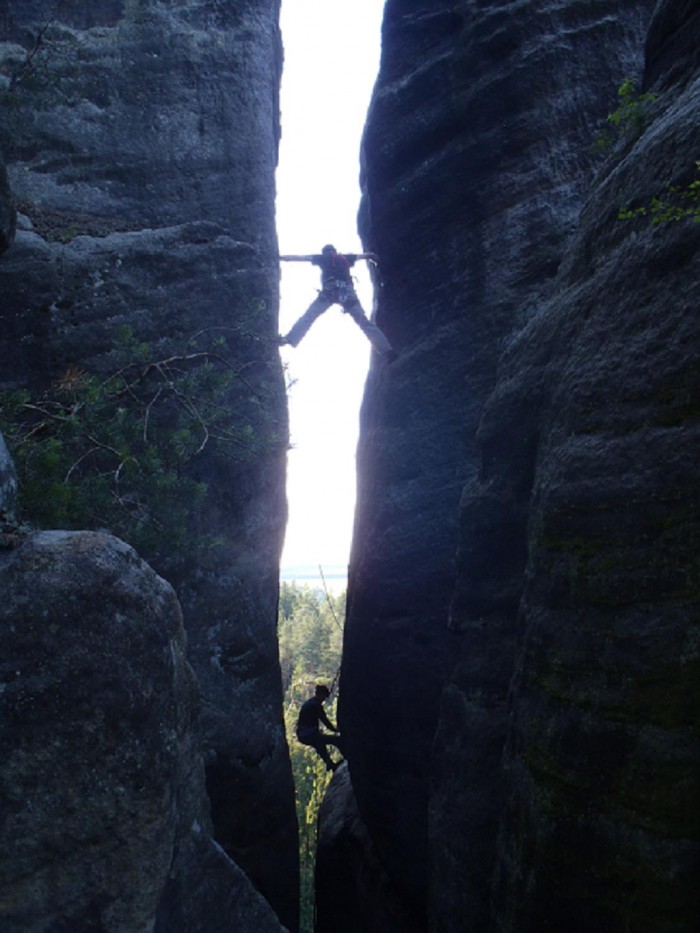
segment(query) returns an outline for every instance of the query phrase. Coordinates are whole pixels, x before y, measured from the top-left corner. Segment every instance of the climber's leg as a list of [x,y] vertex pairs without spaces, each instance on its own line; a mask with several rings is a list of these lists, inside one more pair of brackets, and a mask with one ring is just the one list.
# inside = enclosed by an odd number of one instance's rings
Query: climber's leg
[[352,317],[353,321],[357,324],[369,340],[374,348],[383,356],[387,356],[393,353],[392,345],[382,331],[371,321],[367,317],[361,306],[354,292],[342,302],[343,310]]
[[310,737],[300,740],[304,744],[313,748],[325,763],[328,770],[332,769],[334,764],[327,746],[332,743],[326,742],[327,737],[323,735],[319,732]]
[[282,342],[291,346],[296,347],[306,334],[317,318],[333,304],[333,299],[321,292],[301,317],[297,321],[290,330],[287,335],[283,337]]

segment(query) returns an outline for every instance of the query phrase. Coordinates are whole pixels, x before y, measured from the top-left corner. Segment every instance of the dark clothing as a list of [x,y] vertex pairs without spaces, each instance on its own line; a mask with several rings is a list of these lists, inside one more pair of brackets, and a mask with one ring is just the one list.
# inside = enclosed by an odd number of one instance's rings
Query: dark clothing
[[297,736],[301,730],[308,734],[309,730],[319,732],[319,721],[323,723],[329,730],[334,731],[334,727],[329,720],[326,714],[321,701],[317,697],[312,697],[303,704],[300,710],[297,723]]
[[[284,338],[284,342],[294,347],[298,345],[317,318],[333,304],[340,304],[343,309],[361,329],[372,345],[381,355],[385,356],[392,353],[392,346],[382,331],[366,317],[353,287],[350,269],[356,258],[353,254],[345,255],[320,254],[312,257],[312,262],[322,268],[322,290],[303,315],[293,326]],[[347,261],[346,265],[340,260]]]
[[324,253],[312,256],[311,262],[321,268],[321,277],[322,287],[324,288],[331,282],[346,282],[351,284],[352,280],[350,270],[355,263],[357,259],[355,254]]
[[332,736],[321,732],[319,726],[319,722],[323,723],[328,729],[335,730],[326,714],[321,701],[313,696],[302,705],[297,721],[296,734],[299,741],[303,744],[313,748],[323,760],[328,770],[332,770],[335,766],[327,749],[327,745],[335,745],[342,753],[341,740],[339,735]]

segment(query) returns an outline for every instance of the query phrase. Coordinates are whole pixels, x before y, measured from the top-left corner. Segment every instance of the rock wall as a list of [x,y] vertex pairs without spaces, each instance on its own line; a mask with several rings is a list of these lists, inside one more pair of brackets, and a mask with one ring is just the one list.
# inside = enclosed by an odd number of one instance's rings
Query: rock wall
[[3,521],[15,519],[16,510],[17,480],[15,468],[3,437],[0,433],[0,517]]
[[187,544],[173,583],[181,603],[188,637],[188,656],[202,689],[201,724],[207,781],[217,842],[243,869],[290,929],[296,928],[298,859],[292,782],[282,718],[276,627],[278,564],[285,519],[284,468],[287,434],[283,379],[275,344],[278,276],[274,222],[274,172],[279,131],[278,89],[281,61],[277,0],[159,2],[155,0],[101,0],[95,3],[16,0],[0,7],[0,141],[20,219],[16,242],[0,261],[0,370],[3,386],[40,389],[69,371],[108,373],[115,369],[115,347],[125,327],[157,355],[179,352],[198,333],[217,338],[234,377],[226,399],[232,433],[244,438],[242,455],[225,459],[203,452],[192,475],[208,489],[195,521],[217,544],[204,562],[191,560]]
[[10,190],[5,166],[0,153],[0,253],[4,252],[13,243],[16,227],[16,212],[12,203]]
[[0,680],[1,821],[0,926],[8,933],[25,933],[49,929],[105,929],[128,932],[161,930],[282,930],[273,912],[243,874],[212,842],[196,722],[198,695],[195,677],[185,658],[185,636],[174,590],[118,539],[96,532],[41,532],[28,535],[14,547],[0,551],[0,588],[3,593]]
[[[486,408],[483,423],[495,445],[503,444],[508,397],[540,392],[539,412],[521,428],[537,435],[527,539],[528,559],[519,616],[519,640],[512,690],[510,730],[503,762],[506,792],[493,903],[497,929],[540,930],[544,916],[552,928],[691,932],[700,916],[700,809],[699,679],[697,556],[700,511],[695,466],[700,449],[698,359],[700,332],[694,312],[700,297],[700,232],[690,220],[653,224],[648,216],[630,222],[616,219],[619,206],[644,206],[676,185],[686,189],[695,176],[695,158],[700,149],[700,16],[689,4],[662,2],[652,20],[647,47],[645,88],[658,95],[647,129],[610,158],[595,181],[563,269],[556,298],[542,308],[504,356],[500,384]],[[504,474],[494,462],[492,477]]]
[[[697,812],[696,651],[694,482],[696,387],[694,376],[697,230],[691,222],[618,221],[619,206],[645,204],[672,185],[690,185],[697,156],[697,10],[684,2],[568,3],[442,4],[430,10],[406,0],[389,0],[384,13],[382,64],[363,143],[364,197],[360,220],[366,246],[383,259],[376,318],[400,352],[397,362],[371,370],[362,411],[357,511],[339,708],[357,804],[381,863],[428,928],[435,930],[691,930],[696,916],[690,879],[697,870],[697,825],[680,830],[680,813]],[[657,94],[647,125],[622,129],[605,158],[594,154],[595,139],[625,76],[640,81],[645,66],[645,88]]]
[[342,766],[334,775],[320,807],[315,870],[315,885],[316,889],[315,918],[316,928],[320,930],[332,930],[336,933],[383,933],[388,930],[401,930],[405,933],[417,933],[422,929],[422,925],[395,887],[384,869],[358,810],[348,769]]

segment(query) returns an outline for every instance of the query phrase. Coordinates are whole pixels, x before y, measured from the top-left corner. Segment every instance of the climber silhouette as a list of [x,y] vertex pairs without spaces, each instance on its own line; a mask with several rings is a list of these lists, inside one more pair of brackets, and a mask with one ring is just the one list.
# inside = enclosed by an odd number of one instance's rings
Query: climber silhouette
[[[331,693],[325,685],[317,684],[314,696],[305,701],[300,710],[297,722],[296,731],[297,738],[302,744],[312,747],[322,759],[326,765],[326,770],[334,771],[340,763],[332,761],[327,745],[333,745],[343,754],[342,741],[337,729],[329,720],[322,705]],[[333,736],[320,732],[319,721],[337,735]]]
[[350,270],[358,259],[364,259],[377,263],[377,257],[374,253],[346,254],[338,253],[334,246],[329,244],[324,246],[320,254],[302,255],[283,255],[278,258],[282,261],[306,261],[319,266],[321,270],[321,289],[318,296],[285,336],[280,338],[280,343],[296,347],[306,334],[317,318],[333,304],[340,304],[344,312],[349,314],[381,356],[389,360],[393,359],[396,354],[389,341],[380,329],[368,319],[355,292]]

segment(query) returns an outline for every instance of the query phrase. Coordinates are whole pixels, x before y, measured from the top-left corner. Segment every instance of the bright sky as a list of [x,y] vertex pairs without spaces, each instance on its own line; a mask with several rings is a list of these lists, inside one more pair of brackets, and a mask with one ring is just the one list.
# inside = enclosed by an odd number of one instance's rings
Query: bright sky
[[[379,62],[381,17],[385,0],[282,0],[281,26],[285,54],[281,93],[282,136],[277,181],[277,229],[281,255],[319,253],[324,243],[333,243],[341,252],[363,251],[355,228],[359,199],[359,153],[361,134]],[[281,570],[293,566],[348,565],[355,500],[355,457],[360,403],[371,351],[365,336],[337,305],[320,317],[297,349],[282,347],[281,356],[293,384],[288,393],[292,450],[288,454],[287,485],[289,517]],[[281,263],[280,333],[285,333],[316,296],[319,285],[319,268],[306,263]],[[364,260],[355,264],[358,294],[366,312],[371,313],[372,292]]]

